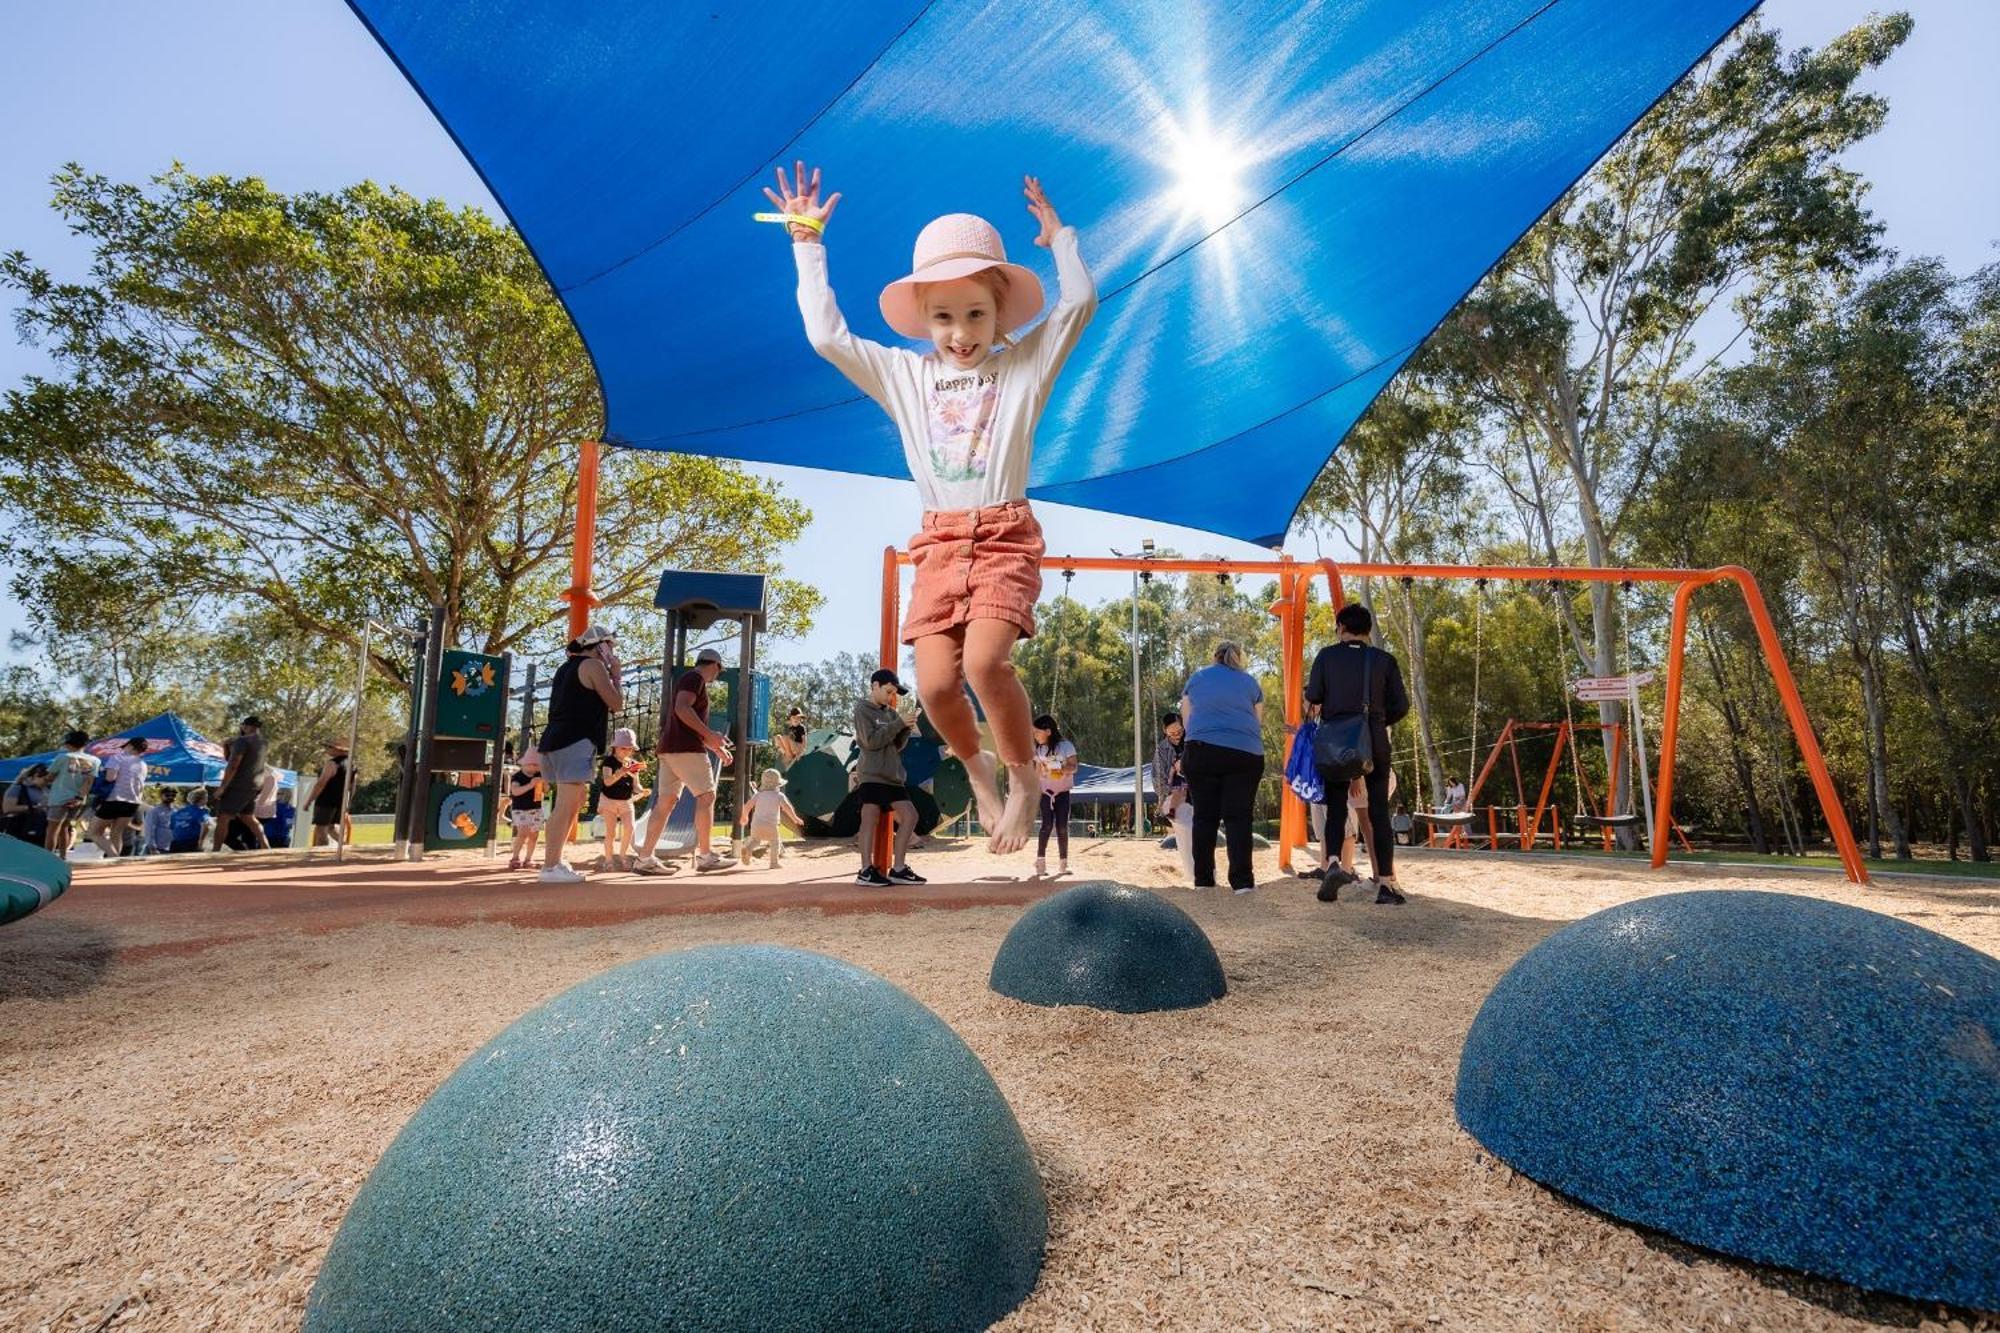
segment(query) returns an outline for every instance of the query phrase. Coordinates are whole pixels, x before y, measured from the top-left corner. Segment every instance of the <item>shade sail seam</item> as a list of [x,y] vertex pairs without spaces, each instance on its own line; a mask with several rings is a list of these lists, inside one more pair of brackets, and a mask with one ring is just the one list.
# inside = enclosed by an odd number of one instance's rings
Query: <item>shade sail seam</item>
[[650,437],[662,442],[692,439],[716,435],[794,420],[869,400],[863,395],[854,395],[827,403],[801,408],[791,412],[734,423],[675,432]]
[[1481,60],[1555,7],[1561,0],[1546,0],[1540,6],[1475,52],[1369,124],[1356,132],[1346,141],[1263,196],[1224,223],[1100,297],[1100,304],[1112,300],[1203,245],[1287,191],[1367,138],[1477,62]]
[[[1362,380],[1399,358],[1407,358],[1430,336],[1427,331],[1424,336],[1378,359],[1374,362],[1318,392],[1253,424],[1209,443],[1169,457],[1156,459],[1142,465],[1093,474],[1067,481],[1056,481],[1029,487],[1032,492],[1085,485],[1120,477],[1130,476],[1179,463],[1232,443],[1278,422],[1349,386]],[[1329,459],[1348,433],[1344,432],[1327,454]]]
[[732,198],[752,181],[760,177],[766,166],[782,157],[799,139],[851,93],[930,11],[936,0],[926,0],[922,7],[854,76],[848,83],[752,170],[734,183],[725,191],[661,236],[620,259],[558,290],[563,296],[575,292],[625,267],[670,241]]

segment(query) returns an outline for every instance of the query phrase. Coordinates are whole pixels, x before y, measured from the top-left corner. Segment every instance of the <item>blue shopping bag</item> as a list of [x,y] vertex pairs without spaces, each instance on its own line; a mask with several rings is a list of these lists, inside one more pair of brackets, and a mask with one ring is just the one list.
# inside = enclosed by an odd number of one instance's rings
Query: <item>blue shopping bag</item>
[[1285,780],[1290,789],[1304,801],[1310,804],[1325,803],[1325,791],[1314,760],[1314,737],[1319,725],[1316,721],[1308,720],[1301,724],[1294,737],[1285,768]]

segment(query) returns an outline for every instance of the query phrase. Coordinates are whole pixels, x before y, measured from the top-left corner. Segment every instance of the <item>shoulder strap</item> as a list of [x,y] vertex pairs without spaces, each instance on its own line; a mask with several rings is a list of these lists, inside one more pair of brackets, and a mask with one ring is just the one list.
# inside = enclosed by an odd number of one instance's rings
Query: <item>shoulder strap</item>
[[1374,650],[1371,646],[1364,644],[1362,649],[1364,656],[1364,670],[1362,680],[1363,707],[1361,711],[1364,718],[1372,719],[1372,667]]

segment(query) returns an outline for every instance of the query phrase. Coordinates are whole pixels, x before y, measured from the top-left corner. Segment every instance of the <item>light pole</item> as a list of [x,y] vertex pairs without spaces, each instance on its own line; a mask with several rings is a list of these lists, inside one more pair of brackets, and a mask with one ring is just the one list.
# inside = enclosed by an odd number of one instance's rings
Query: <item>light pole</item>
[[[1144,721],[1141,702],[1139,601],[1140,597],[1141,571],[1135,568],[1132,572],[1131,656],[1132,664],[1132,709],[1134,732],[1134,816],[1133,833],[1136,838],[1144,835]],[[1134,556],[1112,549],[1112,555],[1122,559],[1152,559],[1155,552],[1155,544],[1152,538],[1143,538],[1139,555]]]

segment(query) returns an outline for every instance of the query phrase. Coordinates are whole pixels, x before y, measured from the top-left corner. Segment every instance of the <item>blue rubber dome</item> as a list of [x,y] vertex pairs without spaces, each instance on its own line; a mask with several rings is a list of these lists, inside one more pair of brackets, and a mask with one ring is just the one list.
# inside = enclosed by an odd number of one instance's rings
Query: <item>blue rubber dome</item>
[[530,1012],[469,1058],[412,1117],[363,1186],[331,1246],[308,1303],[307,1330],[631,1330],[982,1329],[1014,1308],[1036,1284],[1046,1239],[1046,1205],[1039,1179],[1012,1112],[977,1058],[941,1020],[899,989],[863,970],[821,955],[767,946],[726,946],[663,954],[602,973]]
[[1038,1006],[1081,1005],[1120,1012],[1142,1012],[1203,1006],[1226,994],[1226,985],[1220,961],[1203,931],[1185,912],[1154,893],[1106,882],[1085,882],[1043,900],[1026,910],[1002,943],[991,969],[989,984],[997,992]]
[[1457,1086],[1457,1117],[1497,1157],[1534,1179],[1609,1214],[1730,1255],[1842,1279],[1865,1288],[1988,1310],[2000,1303],[2000,961],[1901,920],[1816,899],[1757,892],[1697,892],[1658,897],[1605,910],[1558,931],[1514,964],[1488,997],[1467,1036]]

